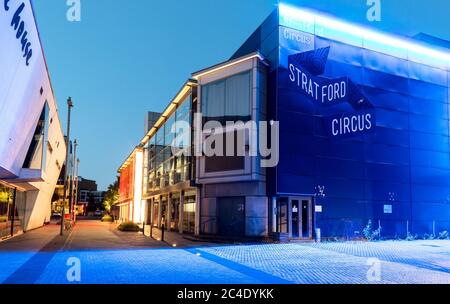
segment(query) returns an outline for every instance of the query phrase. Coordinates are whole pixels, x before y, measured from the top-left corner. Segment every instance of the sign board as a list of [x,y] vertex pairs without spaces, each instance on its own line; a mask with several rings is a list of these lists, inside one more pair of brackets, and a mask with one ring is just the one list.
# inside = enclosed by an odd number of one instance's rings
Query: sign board
[[392,206],[393,205],[384,205],[384,213],[387,214],[392,214],[393,211]]
[[[322,118],[328,135],[332,138],[339,138],[371,133],[375,130],[376,124],[376,120],[374,107],[363,93],[361,89],[348,77],[343,77],[331,78],[322,76],[325,71],[329,53],[331,47],[326,47],[299,53],[288,55],[288,65],[287,86],[303,98],[319,106],[319,111],[318,116]],[[344,114],[341,107],[335,107],[344,104],[349,105],[348,109]]]
[[318,213],[322,213],[322,206],[320,205],[316,205],[315,208],[315,212]]

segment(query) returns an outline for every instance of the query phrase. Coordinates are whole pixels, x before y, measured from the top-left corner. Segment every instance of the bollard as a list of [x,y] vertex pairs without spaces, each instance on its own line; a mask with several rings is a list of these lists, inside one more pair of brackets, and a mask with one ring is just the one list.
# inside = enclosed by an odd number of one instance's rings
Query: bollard
[[161,230],[161,241],[164,242],[164,236],[165,226],[163,222]]
[[321,230],[320,228],[316,228],[315,233],[315,241],[318,243],[322,242],[321,241]]

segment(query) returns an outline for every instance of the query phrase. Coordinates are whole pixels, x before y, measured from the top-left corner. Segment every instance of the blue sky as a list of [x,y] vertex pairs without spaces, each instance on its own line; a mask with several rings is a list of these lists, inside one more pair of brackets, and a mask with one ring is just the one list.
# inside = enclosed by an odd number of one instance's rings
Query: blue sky
[[[67,5],[65,0],[33,0],[37,20],[52,81],[65,130],[67,96],[72,96],[75,105],[72,118],[72,135],[79,140],[80,173],[83,177],[97,180],[101,190],[115,180],[116,170],[143,136],[145,111],[162,111],[192,72],[228,59],[232,54],[270,13],[275,7],[277,0],[198,0],[194,1],[174,0],[138,0],[128,1],[106,0],[81,0],[81,22],[68,22],[66,18]],[[366,20],[367,0],[285,0],[287,2],[321,9],[344,19],[404,35],[413,35],[424,32],[450,41],[450,22],[448,15],[450,4],[449,0],[381,0],[382,10],[382,22],[371,23]]]

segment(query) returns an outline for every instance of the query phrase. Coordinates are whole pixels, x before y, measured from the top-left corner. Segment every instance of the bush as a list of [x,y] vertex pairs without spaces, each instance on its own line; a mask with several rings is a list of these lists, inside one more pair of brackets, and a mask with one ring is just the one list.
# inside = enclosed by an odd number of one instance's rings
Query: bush
[[65,220],[64,222],[65,230],[68,231],[69,231],[73,228],[72,221],[69,220]]
[[138,225],[132,222],[123,222],[118,226],[118,230],[126,232],[139,232],[140,228]]
[[444,231],[439,233],[439,237],[437,237],[441,240],[445,240],[449,238],[449,235],[448,231]]
[[434,234],[429,234],[425,233],[422,238],[424,240],[434,240],[436,238]]
[[0,216],[0,223],[8,222],[7,221],[7,216]]
[[103,222],[113,222],[113,218],[109,215],[105,215],[101,220]]
[[418,235],[414,235],[409,232],[408,231],[406,238],[407,241],[413,241],[418,239]]
[[372,241],[379,240],[381,237],[381,230],[382,228],[380,227],[374,231],[372,225],[372,220],[369,220],[367,225],[366,226],[363,230],[363,234],[364,238],[368,241]]

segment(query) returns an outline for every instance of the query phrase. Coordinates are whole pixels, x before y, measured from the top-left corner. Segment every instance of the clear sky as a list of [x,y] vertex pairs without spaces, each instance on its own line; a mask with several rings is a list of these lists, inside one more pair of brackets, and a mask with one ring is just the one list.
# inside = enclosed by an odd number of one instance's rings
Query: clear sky
[[[81,0],[81,22],[68,22],[66,18],[67,6],[65,0],[33,0],[37,20],[51,77],[64,127],[67,115],[66,98],[72,96],[75,106],[73,110],[71,135],[79,140],[80,173],[83,177],[97,180],[101,190],[115,180],[116,170],[143,136],[144,130],[144,119],[146,111],[162,111],[192,72],[228,59],[232,54],[270,13],[275,7],[277,0],[132,0],[125,1],[111,0]],[[450,41],[450,0],[381,0],[381,22],[371,23],[366,20],[367,0],[284,0],[288,2],[320,9],[345,19],[405,35],[414,35],[421,31]]]

